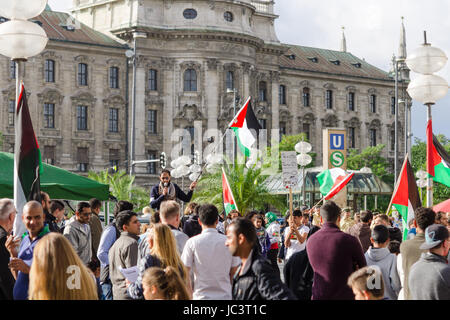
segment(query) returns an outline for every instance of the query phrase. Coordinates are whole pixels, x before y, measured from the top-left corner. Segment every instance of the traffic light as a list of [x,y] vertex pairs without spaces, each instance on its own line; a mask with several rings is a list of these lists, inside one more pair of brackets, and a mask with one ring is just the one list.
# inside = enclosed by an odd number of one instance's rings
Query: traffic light
[[165,168],[167,164],[167,158],[165,152],[162,152],[160,155],[160,166],[162,169],[166,169]]

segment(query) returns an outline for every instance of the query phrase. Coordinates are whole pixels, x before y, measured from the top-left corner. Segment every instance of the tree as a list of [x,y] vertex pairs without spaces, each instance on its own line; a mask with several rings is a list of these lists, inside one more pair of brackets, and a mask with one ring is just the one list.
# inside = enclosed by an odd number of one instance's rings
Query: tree
[[[273,206],[282,212],[286,211],[286,205],[283,197],[269,194],[267,188],[263,185],[267,177],[261,174],[262,169],[254,167],[248,168],[243,164],[235,163],[234,166],[227,161],[224,168],[238,208],[242,215],[251,210],[267,210],[269,206]],[[198,184],[197,190],[194,194],[192,201],[203,203],[211,203],[217,206],[219,210],[223,210],[222,187],[222,171],[220,170],[213,173],[208,173],[202,176]]]
[[[415,173],[419,170],[426,170],[426,163],[427,157],[426,153],[427,143],[417,138],[415,138],[414,144],[411,148],[411,165]],[[440,183],[434,182],[433,185],[433,204],[437,204],[450,198],[450,188]],[[438,140],[443,146],[446,151],[450,154],[450,140],[442,134],[435,135]],[[423,197],[422,201],[425,206],[426,200],[426,194],[427,193],[423,192]]]
[[347,159],[347,165],[348,169],[353,170],[359,170],[363,167],[369,167],[375,175],[387,183],[393,184],[394,180],[393,174],[387,172],[386,168],[388,168],[389,164],[385,157],[381,157],[381,153],[385,146],[384,144],[382,144],[372,147],[368,147],[361,152],[359,152],[355,149],[350,149]]
[[119,200],[125,200],[130,202],[134,204],[136,211],[142,211],[143,207],[148,206],[149,202],[149,194],[144,188],[140,187],[134,185],[135,177],[128,175],[125,171],[121,170],[113,173],[109,173],[108,170],[105,170],[97,173],[92,171],[89,172],[88,177],[91,179],[110,186],[110,193]]

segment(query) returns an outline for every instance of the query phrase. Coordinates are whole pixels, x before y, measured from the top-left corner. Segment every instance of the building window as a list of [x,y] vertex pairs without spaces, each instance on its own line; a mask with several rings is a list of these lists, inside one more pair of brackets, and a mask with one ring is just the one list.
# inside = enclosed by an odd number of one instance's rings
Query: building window
[[79,63],[78,66],[78,85],[83,86],[87,86],[88,80],[88,68],[87,64],[83,63]]
[[157,70],[153,69],[150,69],[149,72],[149,84],[148,82],[149,90],[152,91],[157,91]]
[[349,140],[349,148],[355,148],[355,129],[354,127],[350,127],[348,128],[349,132],[348,130]]
[[195,70],[193,69],[187,69],[184,73],[184,91],[197,91],[197,74]]
[[304,123],[303,126],[303,133],[307,134],[306,135],[306,140],[309,141],[310,141],[310,124],[308,123]]
[[396,111],[396,101],[395,97],[391,97],[391,114],[394,115],[395,115]]
[[55,104],[51,103],[45,103],[44,106],[44,128],[52,128],[56,127],[54,125],[55,107]]
[[56,164],[55,163],[55,147],[53,146],[44,146],[44,156],[43,158],[45,163],[52,165]]
[[372,113],[376,113],[376,95],[370,95],[369,100],[370,110]]
[[333,91],[331,90],[326,90],[326,108],[328,109],[332,109],[333,107]]
[[151,134],[156,134],[157,132],[157,111],[155,110],[148,110],[148,133]]
[[[156,164],[158,163],[154,162],[149,162],[147,166],[147,173],[150,174],[157,174],[156,167],[157,167]],[[156,160],[156,153],[157,152],[148,150],[147,153],[147,159],[150,160]]]
[[279,104],[282,105],[286,105],[286,86],[284,85],[280,85],[279,88]]
[[233,15],[230,11],[226,11],[224,14],[224,19],[229,22],[232,22],[233,20]]
[[370,146],[373,147],[377,145],[376,136],[376,134],[377,130],[375,129],[370,129],[369,132]]
[[45,82],[55,82],[55,62],[54,60],[46,59],[45,62],[44,75],[45,73]]
[[111,168],[114,168],[115,166],[115,171],[117,171],[119,164],[120,157],[119,154],[119,149],[109,149],[109,164]]
[[183,14],[184,18],[189,19],[195,19],[197,16],[197,11],[194,9],[185,9],[183,12]]
[[116,108],[110,108],[109,111],[109,124],[108,128],[109,132],[118,132],[118,118],[119,110]]
[[355,93],[353,92],[349,92],[348,95],[348,109],[351,111],[355,111]]
[[303,101],[303,106],[306,107],[310,107],[310,89],[308,88],[303,88],[303,95],[302,93]]
[[279,128],[280,142],[285,134],[286,136],[286,124],[284,122],[280,122],[280,130]]
[[86,130],[88,129],[87,122],[87,106],[77,106],[77,130]]
[[259,84],[259,100],[262,101],[267,101],[267,83],[265,81],[261,81]]
[[390,149],[391,151],[395,151],[395,132],[393,129],[390,133]]
[[16,77],[16,62],[11,60],[10,63],[10,77],[11,79],[15,79]]
[[8,113],[8,126],[14,126],[15,118],[15,109],[16,105],[15,100],[9,100]]
[[266,119],[258,119],[258,121],[261,127],[261,129],[267,129],[267,123]]
[[110,67],[109,69],[109,73],[110,77],[109,78],[109,82],[110,88],[117,89],[119,88],[119,68],[117,67]]
[[233,71],[227,71],[226,76],[226,88],[232,90],[234,89],[234,75]]
[[78,171],[83,172],[87,172],[88,170],[89,161],[88,152],[88,148],[81,147],[83,148],[77,148],[77,165]]

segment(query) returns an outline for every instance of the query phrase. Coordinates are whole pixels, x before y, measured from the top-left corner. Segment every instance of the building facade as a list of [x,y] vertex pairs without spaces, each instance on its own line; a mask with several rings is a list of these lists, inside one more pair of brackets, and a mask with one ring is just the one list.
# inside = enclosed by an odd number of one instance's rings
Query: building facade
[[[233,117],[235,94],[242,103],[249,95],[262,128],[268,129],[268,142],[273,132],[281,135],[305,132],[318,156],[316,165],[321,165],[322,129],[332,127],[347,128],[348,147],[360,150],[372,145],[386,144],[383,155],[394,163],[394,114],[395,96],[393,74],[381,70],[347,52],[344,37],[340,50],[330,50],[279,43],[273,24],[277,18],[273,11],[274,2],[266,0],[199,0],[195,1],[169,0],[74,0],[71,15],[46,10],[38,19],[50,38],[47,48],[40,56],[30,59],[25,68],[25,83],[28,90],[30,107],[44,159],[71,171],[101,170],[116,165],[125,169],[129,160],[133,69],[124,53],[136,44],[136,75],[135,160],[157,159],[162,151],[170,156],[177,141],[173,136],[177,129],[186,129],[190,132],[202,132],[193,136],[192,150],[202,151],[207,144],[208,129],[224,130]],[[3,85],[3,108],[0,131],[5,134],[4,150],[11,150],[14,140],[10,114],[15,85],[12,77],[1,80]],[[158,163],[136,166],[137,180],[141,185],[157,181]],[[404,104],[399,105],[399,160],[403,159],[404,129]],[[400,95],[405,95],[407,72],[401,74]],[[10,61],[3,59],[3,74],[8,75],[11,71]],[[407,57],[403,33],[400,54]]]

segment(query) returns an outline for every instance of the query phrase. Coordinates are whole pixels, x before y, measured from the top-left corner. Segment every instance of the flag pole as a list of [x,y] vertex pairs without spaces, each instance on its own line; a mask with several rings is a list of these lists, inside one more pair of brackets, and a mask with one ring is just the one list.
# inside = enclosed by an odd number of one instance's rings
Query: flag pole
[[[386,215],[388,215],[391,210],[392,204],[393,199],[399,184],[400,180],[401,179],[397,179],[397,180],[395,184],[394,190],[392,195],[391,198],[388,208],[387,207]],[[400,178],[402,171],[403,173],[403,169],[405,166],[405,162],[407,161],[408,157],[408,153],[406,153],[404,161],[402,167],[400,174],[399,172],[399,176]]]

